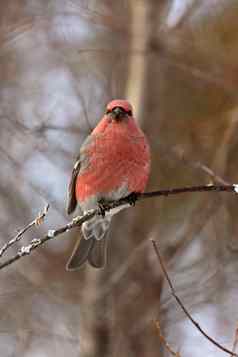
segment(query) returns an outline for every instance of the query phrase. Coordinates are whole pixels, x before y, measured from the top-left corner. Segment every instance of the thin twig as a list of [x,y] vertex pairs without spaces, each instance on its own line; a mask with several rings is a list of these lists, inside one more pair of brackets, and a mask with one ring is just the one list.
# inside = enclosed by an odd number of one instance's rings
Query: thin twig
[[44,208],[42,212],[40,212],[36,218],[22,229],[18,231],[17,235],[6,243],[3,246],[0,250],[0,259],[4,253],[14,244],[18,241],[20,241],[25,233],[31,228],[34,226],[38,226],[43,223],[43,221],[47,213],[49,208],[49,204],[47,204]]
[[235,334],[232,350],[233,354],[234,354],[237,347],[238,341],[238,328],[237,326],[235,333]]
[[174,352],[174,351],[169,344],[163,335],[161,331],[161,329],[159,321],[157,321],[159,320],[155,321],[155,325],[158,332],[159,336],[161,342],[169,353],[173,356],[177,357],[181,357],[180,353],[178,352]]
[[231,355],[232,356],[238,356],[237,354],[230,350],[225,347],[211,337],[202,329],[197,321],[195,321],[176,293],[171,280],[169,276],[162,257],[159,250],[158,245],[155,241],[155,240],[152,239],[152,244],[161,267],[164,276],[169,285],[171,292],[171,294],[175,299],[185,314],[192,323],[201,334],[214,345],[219,349],[226,353]]
[[39,246],[56,237],[63,233],[68,231],[75,227],[81,226],[83,222],[84,222],[92,218],[97,212],[99,215],[99,211],[97,208],[96,210],[92,210],[87,212],[87,213],[82,216],[79,216],[73,219],[72,221],[56,230],[49,230],[47,234],[47,235],[42,238],[35,238],[30,241],[29,245],[21,247],[16,254],[16,255],[8,259],[4,262],[0,264],[0,269],[2,269],[9,265],[18,260],[22,257],[28,255]]
[[198,161],[191,160],[187,157],[186,156],[183,150],[176,148],[172,148],[171,151],[172,155],[184,162],[187,165],[203,172],[209,176],[212,180],[219,184],[224,185],[230,185],[231,183],[226,180],[211,169],[211,168],[197,160]]
[[[9,265],[18,260],[25,255],[29,255],[31,251],[35,249],[39,246],[67,231],[71,230],[73,228],[81,226],[85,222],[91,219],[96,215],[104,215],[111,210],[120,206],[125,206],[126,209],[137,202],[135,201],[143,200],[149,198],[162,196],[166,196],[184,193],[193,192],[231,192],[238,193],[238,185],[215,185],[195,186],[179,188],[175,188],[160,190],[144,193],[135,193],[119,200],[111,202],[94,209],[87,212],[82,216],[78,216],[71,221],[67,224],[55,230],[49,230],[46,236],[42,238],[32,240],[29,245],[23,247],[18,251],[16,255],[10,258],[4,262],[0,264],[0,269],[2,269]],[[36,220],[32,222],[21,231],[18,233],[17,238],[20,233],[20,237],[31,227],[37,223]],[[16,240],[16,236],[14,241],[10,243],[10,245],[14,244]],[[4,252],[7,248],[3,247],[2,249]]]
[[220,176],[213,171],[212,169],[198,161],[194,161],[196,162],[192,163],[193,167],[194,167],[201,170],[207,174],[215,181],[223,185],[230,185],[230,182],[229,182],[225,180]]

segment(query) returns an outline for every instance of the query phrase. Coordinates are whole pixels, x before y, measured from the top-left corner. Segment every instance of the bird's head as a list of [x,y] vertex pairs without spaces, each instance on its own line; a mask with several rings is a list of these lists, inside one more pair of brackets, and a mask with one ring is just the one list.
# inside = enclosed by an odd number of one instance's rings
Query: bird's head
[[112,100],[107,106],[106,110],[106,114],[109,115],[110,119],[112,119],[118,122],[128,118],[128,117],[132,117],[132,107],[130,103],[126,100]]

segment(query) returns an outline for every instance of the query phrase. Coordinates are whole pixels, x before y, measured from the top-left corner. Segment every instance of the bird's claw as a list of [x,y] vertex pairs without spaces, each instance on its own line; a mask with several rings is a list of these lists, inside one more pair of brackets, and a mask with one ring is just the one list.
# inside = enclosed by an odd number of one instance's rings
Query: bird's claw
[[[102,199],[98,201],[99,214],[104,218],[107,211],[113,208],[110,204],[111,203],[110,201],[108,202]],[[135,204],[138,199],[139,192],[133,192],[131,193],[123,199],[121,200],[128,202],[131,206],[135,206]]]
[[135,204],[138,198],[138,194],[137,192],[133,192],[129,194],[126,198],[126,199],[131,206],[135,206]]
[[100,212],[99,213],[104,219],[105,215],[106,212],[109,208],[107,203],[103,200],[99,200],[98,203],[98,207]]

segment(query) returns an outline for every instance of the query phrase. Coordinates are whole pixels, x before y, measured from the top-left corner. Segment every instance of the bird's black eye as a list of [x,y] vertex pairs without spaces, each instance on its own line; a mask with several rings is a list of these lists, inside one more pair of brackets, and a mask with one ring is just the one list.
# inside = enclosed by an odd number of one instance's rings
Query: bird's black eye
[[127,113],[129,116],[132,116],[132,111],[130,110],[128,110]]

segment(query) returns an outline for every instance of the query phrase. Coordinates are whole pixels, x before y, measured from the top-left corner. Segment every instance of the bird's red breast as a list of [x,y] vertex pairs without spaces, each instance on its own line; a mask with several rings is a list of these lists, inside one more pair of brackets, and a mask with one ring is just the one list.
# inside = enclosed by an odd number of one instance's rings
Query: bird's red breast
[[125,184],[128,189],[128,194],[131,192],[143,192],[147,183],[150,170],[150,152],[148,144],[144,134],[134,121],[132,116],[118,122],[105,115],[99,123],[81,149],[81,154],[86,162],[85,167],[81,170],[76,182],[76,196],[78,201],[82,202],[93,195],[101,194],[103,196],[119,189]]

